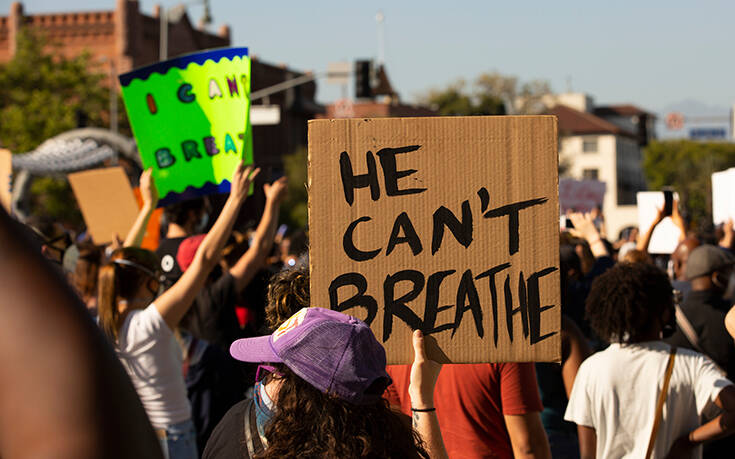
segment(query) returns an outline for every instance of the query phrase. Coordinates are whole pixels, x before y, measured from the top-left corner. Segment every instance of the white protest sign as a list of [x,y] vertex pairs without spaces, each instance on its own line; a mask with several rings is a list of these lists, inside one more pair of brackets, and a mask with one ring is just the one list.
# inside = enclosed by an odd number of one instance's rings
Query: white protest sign
[[[673,252],[678,245],[681,231],[673,222],[670,217],[665,217],[656,227],[651,237],[648,249],[648,252],[654,254],[669,254]],[[664,192],[637,192],[637,201],[639,234],[643,235],[650,227],[656,218],[659,209],[664,208]],[[678,202],[679,198],[678,193],[674,193],[674,200]]]
[[713,221],[716,226],[730,219],[735,219],[735,167],[724,171],[716,172],[712,174],[712,209]]

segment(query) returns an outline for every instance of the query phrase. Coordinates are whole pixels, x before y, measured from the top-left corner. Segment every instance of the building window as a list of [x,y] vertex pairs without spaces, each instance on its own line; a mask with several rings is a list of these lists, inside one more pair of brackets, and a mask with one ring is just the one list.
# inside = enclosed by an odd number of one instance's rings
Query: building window
[[596,153],[598,150],[598,146],[597,137],[586,137],[588,138],[583,138],[583,152],[586,153]]
[[585,180],[598,180],[599,175],[598,173],[598,169],[584,169],[583,171],[582,178]]

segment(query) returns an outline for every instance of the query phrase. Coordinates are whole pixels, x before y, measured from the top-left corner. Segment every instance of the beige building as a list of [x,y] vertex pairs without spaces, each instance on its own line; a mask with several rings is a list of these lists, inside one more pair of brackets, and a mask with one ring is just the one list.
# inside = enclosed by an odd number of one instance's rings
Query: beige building
[[592,98],[584,94],[560,94],[546,102],[553,107],[548,111],[559,118],[560,160],[568,166],[565,175],[573,178],[598,180],[606,183],[606,193],[602,205],[609,239],[616,240],[620,231],[627,226],[637,226],[636,192],[646,190],[646,184],[642,168],[642,148],[653,135],[652,126],[654,115],[630,105],[595,107]]

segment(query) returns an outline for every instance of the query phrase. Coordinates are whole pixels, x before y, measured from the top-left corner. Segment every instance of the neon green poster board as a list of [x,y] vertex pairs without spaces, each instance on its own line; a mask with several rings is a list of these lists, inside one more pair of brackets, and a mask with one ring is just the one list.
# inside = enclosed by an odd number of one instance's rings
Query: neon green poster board
[[247,48],[227,48],[186,55],[138,69],[119,76],[124,102],[144,167],[152,167],[154,179],[160,195],[160,207],[196,196],[229,190],[232,172],[241,160],[252,164],[252,132],[249,114],[250,104],[250,61]]

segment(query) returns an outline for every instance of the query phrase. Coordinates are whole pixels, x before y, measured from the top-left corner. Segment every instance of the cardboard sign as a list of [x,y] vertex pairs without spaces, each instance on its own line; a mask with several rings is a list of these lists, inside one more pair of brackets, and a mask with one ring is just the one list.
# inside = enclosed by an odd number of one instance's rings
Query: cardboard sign
[[9,214],[11,213],[12,191],[12,155],[10,151],[6,149],[0,149],[0,205],[2,205]]
[[735,167],[724,171],[716,172],[712,174],[712,209],[713,221],[716,226],[725,222],[729,219],[735,219]]
[[607,185],[603,182],[595,180],[577,180],[569,178],[564,178],[559,180],[559,197],[561,214],[565,214],[567,211],[582,212],[590,212],[594,207],[602,205]]
[[153,167],[153,176],[161,198],[158,206],[164,206],[180,200],[211,193],[228,191],[232,172],[241,160],[252,164],[252,133],[249,114],[250,74],[250,61],[247,48],[229,48],[210,51],[184,56],[138,69],[119,76],[123,98],[144,167]]
[[[670,217],[665,217],[655,228],[650,240],[648,252],[655,254],[671,254],[676,248],[679,242],[681,231],[673,222]],[[659,209],[664,207],[664,193],[660,192],[637,192],[638,221],[640,238],[648,230],[655,219]],[[674,193],[674,199],[678,202],[679,198],[678,193]]]
[[455,363],[560,360],[560,326],[557,143],[557,119],[551,116],[383,118],[309,121],[309,197],[311,304],[342,311],[366,321],[386,348],[389,364],[404,364],[413,361],[411,337],[414,328],[437,340],[432,358]]
[[69,174],[68,179],[76,198],[90,234],[95,244],[106,244],[112,242],[112,238],[116,233],[123,241],[134,223],[139,211],[134,194],[124,170],[120,167],[97,169]]

